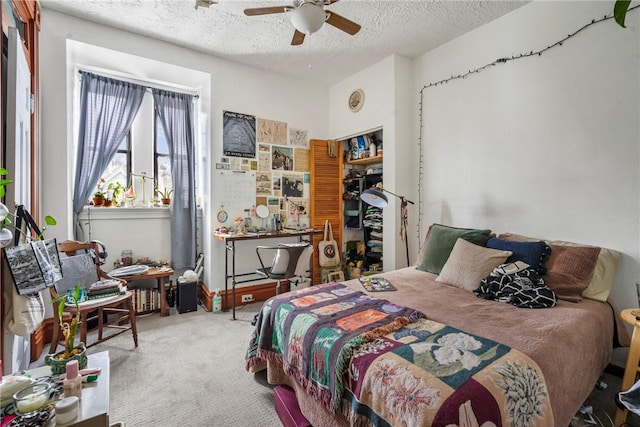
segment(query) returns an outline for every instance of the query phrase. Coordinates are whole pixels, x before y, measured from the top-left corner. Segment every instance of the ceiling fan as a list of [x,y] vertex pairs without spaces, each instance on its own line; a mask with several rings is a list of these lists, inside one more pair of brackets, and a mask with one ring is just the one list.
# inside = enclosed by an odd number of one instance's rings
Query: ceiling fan
[[319,30],[325,22],[351,35],[355,35],[361,28],[360,25],[333,12],[324,9],[324,6],[328,6],[339,0],[295,0],[293,6],[275,6],[269,7],[249,8],[244,10],[245,15],[250,16],[290,12],[291,23],[295,29],[291,45],[300,45],[304,42],[305,35],[309,35]]
[[207,8],[211,6],[212,4],[216,4],[218,3],[217,0],[196,0],[195,3],[195,7],[196,11],[199,7]]

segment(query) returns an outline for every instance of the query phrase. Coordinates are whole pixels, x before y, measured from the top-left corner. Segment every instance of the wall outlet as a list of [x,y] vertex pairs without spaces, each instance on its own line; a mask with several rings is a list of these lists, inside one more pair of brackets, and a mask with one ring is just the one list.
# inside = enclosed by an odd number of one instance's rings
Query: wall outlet
[[241,300],[243,303],[248,302],[252,302],[254,299],[252,294],[244,294],[246,295],[242,295]]

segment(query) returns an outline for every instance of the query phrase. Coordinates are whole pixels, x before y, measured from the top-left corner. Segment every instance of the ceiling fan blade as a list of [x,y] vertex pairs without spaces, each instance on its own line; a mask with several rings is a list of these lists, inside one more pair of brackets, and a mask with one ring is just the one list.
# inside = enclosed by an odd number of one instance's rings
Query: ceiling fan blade
[[305,34],[297,30],[295,30],[291,44],[292,45],[300,45],[304,42]]
[[268,7],[252,8],[244,9],[244,14],[248,16],[253,16],[269,14],[283,13],[287,11],[292,8],[289,6],[276,6],[272,7]]
[[327,23],[341,30],[346,32],[351,35],[355,35],[362,27],[358,24],[331,11],[327,11],[328,15]]

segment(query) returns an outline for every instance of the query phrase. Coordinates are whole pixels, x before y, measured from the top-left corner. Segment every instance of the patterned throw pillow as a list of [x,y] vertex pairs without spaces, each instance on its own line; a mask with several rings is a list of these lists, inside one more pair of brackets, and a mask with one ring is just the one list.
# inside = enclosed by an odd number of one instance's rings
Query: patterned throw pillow
[[416,268],[419,270],[439,274],[447,260],[458,238],[461,238],[476,245],[485,246],[486,243],[491,233],[491,230],[485,229],[475,229],[459,228],[436,224],[432,224],[428,241],[424,250],[421,262]]
[[507,262],[523,261],[534,269],[538,274],[543,275],[546,273],[545,262],[551,251],[550,247],[543,241],[527,242],[521,242],[504,240],[493,237],[487,241],[486,247],[490,248],[504,250],[508,250],[514,253],[507,259]]

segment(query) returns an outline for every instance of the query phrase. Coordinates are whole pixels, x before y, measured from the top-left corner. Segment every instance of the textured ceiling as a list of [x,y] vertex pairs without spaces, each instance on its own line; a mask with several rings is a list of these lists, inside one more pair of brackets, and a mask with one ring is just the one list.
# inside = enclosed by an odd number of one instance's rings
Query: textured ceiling
[[291,5],[293,0],[277,1],[251,1],[221,0],[207,8],[195,8],[196,0],[40,0],[42,7],[162,40],[220,57],[285,74],[330,83],[334,83],[371,65],[394,53],[410,57],[415,57],[524,5],[526,1],[473,0],[469,1],[342,0],[326,8],[360,24],[363,28],[354,37],[326,24],[317,32],[307,37],[301,46],[290,46],[294,30],[286,13],[248,17],[242,13],[245,8],[269,6]]

